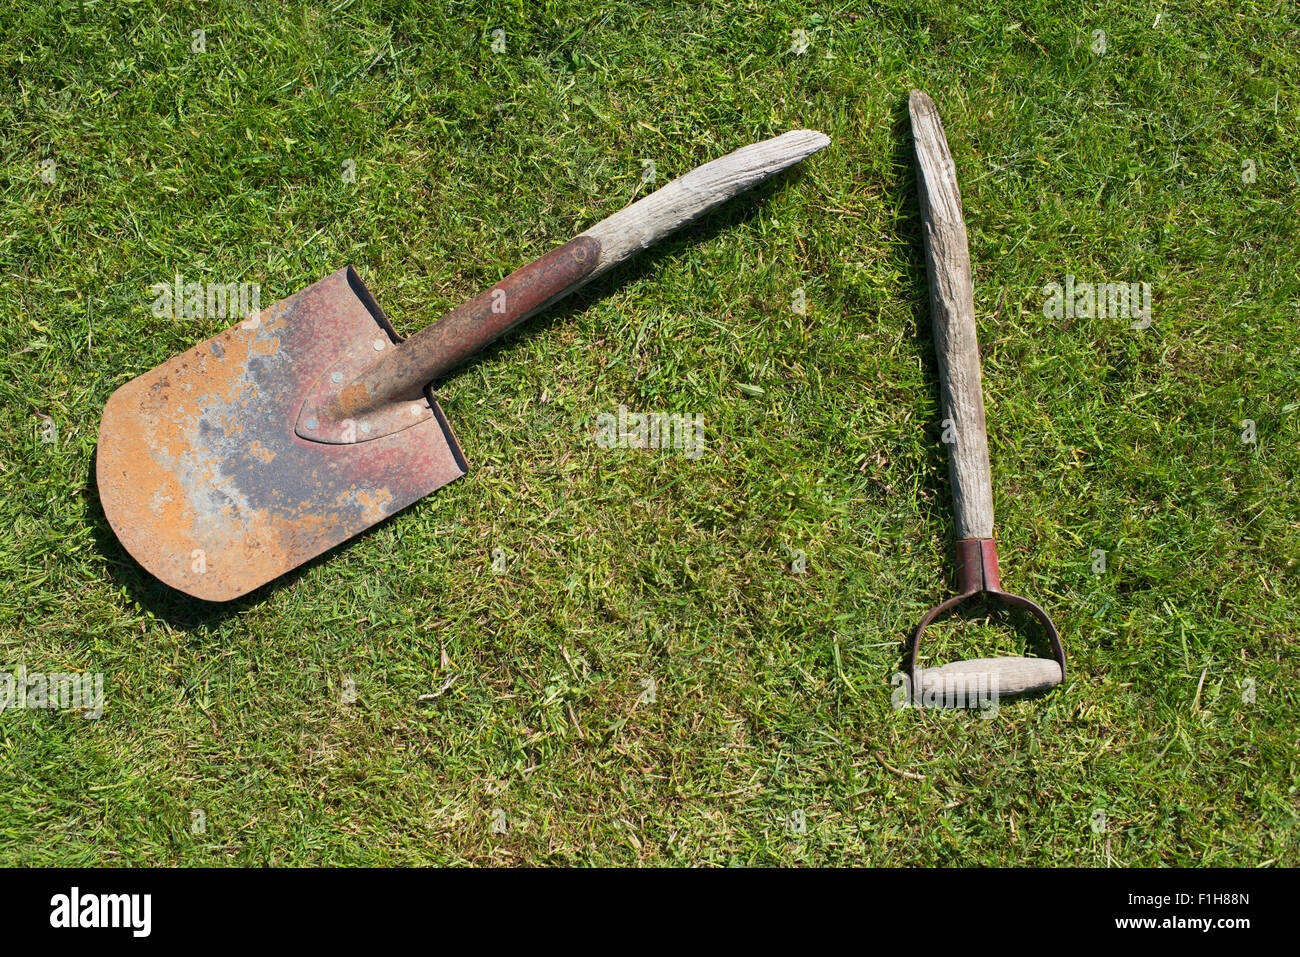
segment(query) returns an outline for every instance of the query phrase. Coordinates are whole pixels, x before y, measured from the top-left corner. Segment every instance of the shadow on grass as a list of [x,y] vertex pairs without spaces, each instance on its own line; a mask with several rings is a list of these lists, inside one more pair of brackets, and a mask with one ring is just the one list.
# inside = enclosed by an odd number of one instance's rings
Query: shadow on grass
[[[195,598],[161,583],[144,569],[120,543],[105,517],[99,497],[96,475],[98,446],[91,455],[83,495],[84,513],[99,553],[105,558],[112,578],[146,611],[185,631],[203,631],[260,604],[276,591],[296,583],[318,565],[332,559],[336,552],[370,536],[375,530],[400,517],[400,511],[247,594],[229,602],[214,602]],[[599,302],[626,285],[654,275],[664,261],[687,249],[709,242],[724,230],[755,219],[769,199],[803,177],[798,165],[731,200],[605,274],[565,299],[561,300],[471,358],[443,381],[462,375],[520,341],[546,332],[552,324],[565,320]],[[472,462],[472,449],[466,456]]]
[[[900,272],[908,277],[913,311],[916,344],[934,408],[942,409],[940,375],[932,328],[928,277],[915,162],[915,143],[912,133],[908,96],[902,96],[892,114],[893,179],[885,188],[894,208],[900,211],[893,226],[905,241],[893,247],[900,251],[895,256]],[[958,583],[954,557],[956,528],[952,505],[950,480],[946,478],[948,465],[941,441],[942,417],[925,425],[927,456],[921,485],[929,495],[932,516],[942,527],[943,538],[950,543],[947,553],[947,574],[955,594]],[[985,617],[991,622],[1010,627],[1033,653],[1051,659],[1050,639],[1041,623],[1026,611],[1009,608],[986,598],[975,598],[948,611],[935,622],[959,615],[967,619]],[[900,637],[902,650],[897,670],[907,672],[910,661],[910,651],[917,625]],[[934,596],[934,606],[948,596]],[[980,657],[974,650],[964,657]]]

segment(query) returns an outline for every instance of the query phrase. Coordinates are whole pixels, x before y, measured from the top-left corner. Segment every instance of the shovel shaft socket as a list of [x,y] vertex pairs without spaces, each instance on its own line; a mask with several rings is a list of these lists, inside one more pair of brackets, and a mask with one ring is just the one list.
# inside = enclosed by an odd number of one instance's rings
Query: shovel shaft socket
[[595,240],[582,235],[521,268],[397,346],[339,393],[332,412],[337,419],[359,416],[379,403],[419,399],[425,386],[437,380],[545,306],[584,282],[596,267],[601,245]]

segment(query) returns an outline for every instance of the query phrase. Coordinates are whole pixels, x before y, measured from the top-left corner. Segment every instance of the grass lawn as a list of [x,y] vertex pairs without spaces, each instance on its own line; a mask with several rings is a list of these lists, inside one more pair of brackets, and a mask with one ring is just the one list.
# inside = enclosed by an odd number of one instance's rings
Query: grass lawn
[[[739,864],[1300,865],[1299,281],[1300,16],[1290,2],[797,3],[46,2],[0,8],[0,671],[102,673],[103,716],[11,707],[0,715],[0,864]],[[827,132],[830,148],[599,280],[495,346],[439,389],[471,474],[308,568],[229,606],[193,601],[151,579],[119,547],[99,508],[93,470],[99,416],[113,389],[231,323],[152,316],[154,282],[257,282],[265,306],[352,262],[399,329],[408,334],[648,190],[699,164],[747,143],[802,126]],[[907,112],[913,86],[936,100],[957,165],[970,235],[1004,583],[1052,612],[1071,658],[1067,686],[1039,700],[1004,703],[994,717],[891,707],[905,639],[923,612],[951,588],[952,517]],[[627,410],[702,415],[705,452],[601,448],[597,416]],[[1074,281],[1150,283],[1152,320],[1047,315],[1045,285]],[[980,614],[948,623],[925,646],[933,662],[1036,648],[1033,634]]]

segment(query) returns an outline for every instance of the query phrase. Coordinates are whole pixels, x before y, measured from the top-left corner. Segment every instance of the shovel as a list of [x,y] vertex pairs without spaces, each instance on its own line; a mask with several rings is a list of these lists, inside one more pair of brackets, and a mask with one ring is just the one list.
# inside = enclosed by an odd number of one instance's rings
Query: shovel
[[[1046,691],[1065,680],[1065,659],[1058,631],[1047,613],[1031,600],[1002,591],[993,526],[992,490],[969,252],[954,164],[934,103],[925,93],[913,90],[908,103],[916,150],[918,188],[945,428],[951,428],[950,473],[957,534],[958,592],[923,616],[911,643],[910,662],[914,693],[923,701],[951,702],[989,692],[999,697]],[[981,658],[952,662],[936,668],[919,669],[917,661],[922,634],[930,623],[964,602],[981,597],[1028,612],[1042,624],[1048,636],[1054,659],[1022,657]]]
[[418,333],[403,341],[350,265],[121,386],[105,405],[98,440],[97,481],[103,509],[116,536],[139,564],[167,585],[198,598],[219,602],[237,598],[358,534],[466,473],[468,464],[429,386],[514,326],[685,224],[828,145],[826,135],[801,129],[745,147],[693,170],[512,274]]

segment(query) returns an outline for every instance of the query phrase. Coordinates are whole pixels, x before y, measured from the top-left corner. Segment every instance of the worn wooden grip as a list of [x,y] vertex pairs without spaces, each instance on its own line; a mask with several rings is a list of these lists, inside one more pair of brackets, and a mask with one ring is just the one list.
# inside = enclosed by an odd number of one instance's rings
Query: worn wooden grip
[[993,519],[991,480],[968,243],[953,160],[934,103],[925,93],[913,90],[909,102],[915,145],[920,209],[926,256],[933,329],[940,373],[945,437],[950,452],[950,472],[958,539],[982,539],[992,537]]
[[824,148],[831,141],[825,134],[812,130],[794,130],[773,138],[746,146],[694,169],[640,200],[613,214],[583,234],[598,240],[601,246],[600,262],[595,274],[601,273],[712,209]]
[[1061,666],[1053,659],[1017,657],[971,659],[953,662],[937,667],[921,669],[917,679],[920,693],[924,696],[928,693],[936,698],[961,692],[973,694],[986,692],[995,696],[1002,697],[1047,690],[1061,683],[1063,679]]

